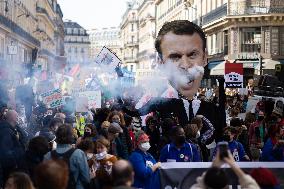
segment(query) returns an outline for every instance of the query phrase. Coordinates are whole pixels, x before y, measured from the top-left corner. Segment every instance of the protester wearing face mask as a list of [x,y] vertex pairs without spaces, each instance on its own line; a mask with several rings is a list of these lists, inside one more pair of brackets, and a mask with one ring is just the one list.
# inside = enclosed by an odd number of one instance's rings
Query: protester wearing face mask
[[195,144],[201,157],[201,160],[203,160],[203,156],[200,145],[199,144],[198,139],[200,136],[200,132],[198,128],[197,124],[190,124],[186,125],[184,129],[186,138],[187,141],[192,144]]
[[83,140],[88,138],[89,139],[93,141],[94,142],[96,141],[98,133],[97,135],[97,132],[95,126],[94,126],[91,124],[86,124],[85,128],[84,129],[84,134],[83,136],[78,138],[76,144],[77,145]]
[[96,150],[97,154],[95,154],[94,158],[96,162],[96,178],[98,182],[98,188],[107,188],[111,186],[111,175],[112,165],[117,161],[117,157],[108,153],[108,151],[110,147],[110,142],[106,139],[103,136],[96,141]]
[[259,111],[257,118],[257,119],[249,128],[249,146],[251,147],[255,147],[261,149],[263,146],[265,137],[266,137],[267,132],[265,126],[264,117],[264,113],[261,111]]
[[199,162],[201,161],[199,152],[198,151],[196,145],[187,142],[186,139],[184,129],[181,127],[175,127],[171,130],[172,136],[172,143],[168,144],[162,148],[160,155],[160,161],[163,162]]
[[110,102],[106,102],[105,107],[109,109],[110,109]]
[[128,159],[129,156],[132,151],[132,144],[130,135],[128,129],[125,125],[125,121],[123,113],[118,111],[112,111],[109,115],[107,120],[112,123],[117,123],[122,128],[123,132],[119,133],[119,140],[121,141],[123,153],[125,155],[121,158],[125,159]]
[[160,186],[159,173],[158,168],[160,168],[161,164],[159,161],[158,164],[151,154],[147,152],[150,148],[149,138],[147,134],[144,133],[144,131],[139,131],[135,136],[135,142],[136,148],[134,152],[130,155],[129,160],[131,163],[133,167],[135,173],[134,176],[134,182],[133,187],[138,188],[149,189],[153,189],[160,188]]
[[103,122],[102,123],[100,127],[99,134],[99,135],[104,136],[106,139],[107,137],[108,131],[109,125],[110,127],[110,122],[109,121],[105,121]]
[[[223,140],[227,142],[228,142],[228,146],[236,162],[245,161],[250,161],[250,159],[246,153],[242,144],[234,139],[237,134],[237,129],[233,127],[226,127],[224,130]],[[217,149],[216,147],[215,151],[215,153]]]
[[159,157],[158,151],[158,147],[160,139],[160,132],[158,126],[159,128],[159,123],[156,117],[152,116],[148,116],[146,119],[146,133],[150,138],[150,143],[151,147],[148,152],[157,160]]
[[262,150],[262,155],[261,160],[264,161],[279,161],[283,162],[284,160],[284,123],[282,122],[278,123],[271,123],[273,124],[269,125],[269,129],[268,132],[269,138],[264,145],[263,149]]
[[114,155],[120,158],[125,159],[126,156],[127,158],[127,154],[125,153],[125,149],[123,149],[123,145],[122,142],[119,137],[119,134],[123,132],[123,131],[119,124],[115,123],[111,123],[109,127],[108,126],[107,138],[110,142],[111,143],[110,150],[109,149],[110,154]]

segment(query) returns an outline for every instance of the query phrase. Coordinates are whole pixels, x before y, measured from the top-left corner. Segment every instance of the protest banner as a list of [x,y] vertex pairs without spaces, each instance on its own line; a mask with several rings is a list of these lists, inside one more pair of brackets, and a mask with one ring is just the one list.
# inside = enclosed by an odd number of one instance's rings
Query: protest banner
[[88,98],[86,97],[77,97],[76,100],[76,112],[88,112]]
[[87,97],[88,101],[88,107],[89,109],[94,108],[101,108],[101,91],[84,91],[79,93],[79,97]]
[[243,86],[243,64],[239,63],[225,63],[225,83],[227,88],[242,88]]
[[95,60],[96,63],[100,65],[106,66],[110,69],[108,70],[114,71],[117,66],[121,63],[120,59],[106,47],[104,46],[98,55]]
[[55,108],[61,106],[63,104],[63,100],[62,96],[61,91],[60,89],[54,89],[56,90],[52,90],[47,92],[40,95],[42,98],[44,104],[49,108]]
[[[162,189],[188,189],[196,183],[196,179],[204,173],[212,164],[212,162],[168,162],[164,164],[163,162],[160,170],[161,186]],[[252,169],[261,167],[270,169],[274,174],[277,178],[280,184],[282,184],[282,189],[284,186],[284,164],[281,162],[237,162],[236,164],[246,172],[250,173]],[[240,188],[238,184],[238,178],[229,167],[225,164],[225,172],[227,173],[229,180],[229,188],[236,189]]]

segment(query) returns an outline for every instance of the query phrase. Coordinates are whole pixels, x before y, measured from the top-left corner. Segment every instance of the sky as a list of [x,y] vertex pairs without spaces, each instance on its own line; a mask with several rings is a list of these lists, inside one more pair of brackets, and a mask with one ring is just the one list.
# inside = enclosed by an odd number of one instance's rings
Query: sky
[[57,0],[62,10],[64,16],[63,19],[66,20],[71,20],[76,22],[87,30],[90,29],[108,27],[119,26],[123,15],[126,10],[126,4],[127,0]]

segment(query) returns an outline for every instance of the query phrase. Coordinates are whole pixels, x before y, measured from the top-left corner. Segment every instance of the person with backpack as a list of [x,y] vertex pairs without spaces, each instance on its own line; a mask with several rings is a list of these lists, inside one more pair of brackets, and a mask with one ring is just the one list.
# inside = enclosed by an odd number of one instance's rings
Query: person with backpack
[[71,126],[66,124],[60,125],[56,132],[56,136],[57,148],[51,152],[47,153],[45,159],[51,159],[55,160],[59,159],[64,160],[67,164],[69,168],[69,174],[68,187],[65,189],[85,189],[89,187],[89,185],[91,178],[95,176],[94,175],[90,170],[87,162],[87,158],[85,154],[82,150],[73,148],[72,146],[73,138],[73,130]]

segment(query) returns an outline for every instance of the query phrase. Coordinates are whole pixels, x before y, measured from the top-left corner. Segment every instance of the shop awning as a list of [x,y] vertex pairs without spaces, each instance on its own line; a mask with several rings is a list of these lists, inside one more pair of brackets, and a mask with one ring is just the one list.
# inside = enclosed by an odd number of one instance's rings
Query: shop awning
[[264,68],[262,69],[273,69],[274,70],[275,69],[275,65],[280,64],[280,61],[276,60],[268,59],[264,59],[263,62],[264,62],[263,66]]
[[225,64],[226,62],[225,61],[221,61],[221,62],[210,70],[210,75],[216,75],[214,76],[219,75],[224,75],[225,71]]
[[208,69],[212,70],[210,69],[212,69],[219,64],[225,61],[211,61],[213,62],[209,62],[208,65]]
[[[275,69],[275,65],[280,64],[281,64],[281,62],[276,60],[268,59],[264,59],[263,62],[263,70],[273,70]],[[260,73],[260,64],[257,64],[256,68],[255,66],[255,74],[259,75]]]

